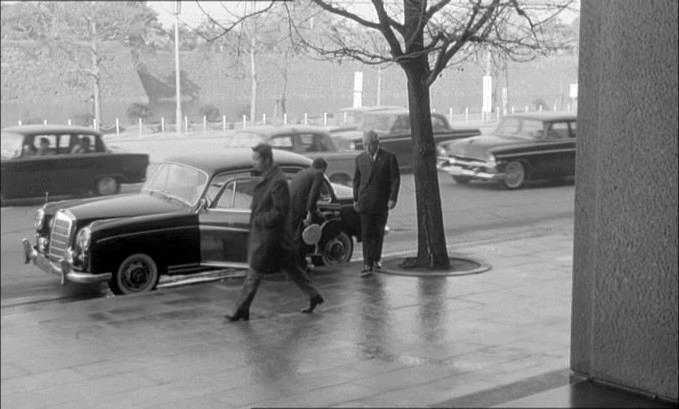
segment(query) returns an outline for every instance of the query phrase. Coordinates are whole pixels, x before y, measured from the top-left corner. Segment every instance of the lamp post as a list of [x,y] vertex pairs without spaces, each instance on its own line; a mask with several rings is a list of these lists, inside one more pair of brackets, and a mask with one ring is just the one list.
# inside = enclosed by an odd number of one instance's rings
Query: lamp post
[[175,53],[175,70],[176,74],[175,76],[176,98],[176,128],[177,136],[181,136],[182,131],[181,130],[182,118],[181,101],[180,78],[179,49],[179,30],[178,32],[179,20],[178,16],[181,10],[181,0],[175,0],[175,20],[174,31]]

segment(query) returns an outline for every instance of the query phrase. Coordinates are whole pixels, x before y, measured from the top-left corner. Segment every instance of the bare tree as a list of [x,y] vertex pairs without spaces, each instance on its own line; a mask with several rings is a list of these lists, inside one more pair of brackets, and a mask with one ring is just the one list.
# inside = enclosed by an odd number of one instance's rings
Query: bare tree
[[[475,57],[476,53],[492,50],[513,60],[526,61],[560,46],[542,27],[571,5],[572,0],[539,1],[497,0],[439,0],[429,7],[427,0],[405,0],[401,3],[381,0],[372,0],[372,18],[342,6],[352,3],[326,0],[310,0],[324,11],[342,18],[344,24],[331,24],[323,35],[312,38],[299,35],[306,46],[323,56],[335,60],[348,58],[371,64],[397,63],[406,73],[412,138],[414,149],[414,168],[417,206],[418,238],[417,257],[405,261],[404,267],[446,268],[450,266],[444,231],[435,156],[436,152],[431,123],[430,88],[444,69]],[[291,18],[291,24],[298,24]]]
[[80,83],[80,78],[88,78],[91,85],[91,98],[93,105],[93,114],[98,127],[102,122],[101,105],[102,81],[106,74],[103,68],[103,62],[111,58],[104,46],[107,42],[116,41],[132,47],[139,47],[151,41],[153,36],[161,35],[162,29],[153,11],[149,9],[141,2],[99,2],[95,1],[83,2],[21,2],[11,5],[13,19],[3,19],[3,37],[9,37],[13,30],[15,37],[34,41],[44,45],[56,60],[68,67],[71,79],[65,79],[73,84]]

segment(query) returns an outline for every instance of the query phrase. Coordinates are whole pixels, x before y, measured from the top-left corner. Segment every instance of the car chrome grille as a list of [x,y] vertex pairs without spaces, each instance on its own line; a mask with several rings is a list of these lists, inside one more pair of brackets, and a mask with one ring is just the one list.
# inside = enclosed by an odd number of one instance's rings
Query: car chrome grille
[[74,221],[61,211],[56,213],[51,232],[49,246],[49,258],[56,261],[62,259],[69,244],[69,240],[71,235],[71,229]]

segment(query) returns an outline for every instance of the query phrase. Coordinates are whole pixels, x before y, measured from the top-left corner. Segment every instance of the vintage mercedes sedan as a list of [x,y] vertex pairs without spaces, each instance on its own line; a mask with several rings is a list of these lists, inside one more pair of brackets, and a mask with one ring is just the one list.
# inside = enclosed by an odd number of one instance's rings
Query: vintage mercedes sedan
[[[145,292],[155,288],[161,274],[188,274],[223,268],[246,268],[246,258],[251,200],[254,188],[260,179],[253,170],[250,149],[235,148],[217,152],[192,153],[171,158],[156,165],[139,193],[47,203],[37,210],[35,217],[35,236],[33,240],[23,239],[25,263],[33,262],[45,271],[60,276],[62,282],[92,283],[107,282],[112,292],[118,294]],[[360,219],[352,207],[352,191],[347,187],[331,184],[326,178],[319,201],[321,236],[317,244],[308,248],[313,263],[317,265],[344,263],[352,258],[354,238],[360,242]],[[291,152],[274,150],[274,159],[289,177],[311,164],[311,160]]]
[[79,194],[109,195],[118,193],[122,184],[142,183],[145,179],[150,156],[140,153],[114,152],[105,145],[101,133],[94,129],[85,127],[61,125],[26,125],[9,127],[2,130],[1,143],[2,152],[1,167],[1,199],[14,199],[38,197],[50,197]]
[[450,174],[457,184],[465,184],[473,180],[499,181],[508,189],[520,189],[528,180],[543,179],[560,179],[575,175],[576,133],[576,115],[572,113],[544,112],[535,112],[510,115],[503,118],[493,133],[439,144],[438,149],[437,168]]

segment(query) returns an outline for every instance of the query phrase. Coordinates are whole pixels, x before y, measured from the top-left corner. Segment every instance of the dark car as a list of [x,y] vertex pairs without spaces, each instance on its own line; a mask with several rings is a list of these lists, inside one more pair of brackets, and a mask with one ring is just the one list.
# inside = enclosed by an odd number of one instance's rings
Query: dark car
[[520,189],[527,180],[540,179],[560,179],[574,175],[575,171],[576,137],[576,115],[572,113],[546,112],[536,112],[504,116],[492,134],[477,136],[465,139],[439,144],[437,166],[439,170],[449,173],[457,183],[465,184],[473,180],[501,181],[507,189]]
[[285,150],[301,154],[312,159],[321,156],[327,161],[328,167],[326,172],[331,182],[345,185],[349,185],[353,178],[355,163],[355,158],[358,152],[354,150],[344,151],[340,150],[328,132],[324,129],[319,127],[300,125],[293,125],[289,126],[258,126],[242,129],[228,137],[225,147],[250,147],[264,141],[277,149]]
[[[414,167],[413,144],[411,133],[410,114],[408,108],[386,108],[384,109],[366,110],[361,113],[362,118],[358,129],[342,132],[333,132],[333,138],[343,138],[351,141],[350,149],[363,150],[362,136],[365,131],[372,130],[379,134],[381,146],[395,154],[401,170],[408,171]],[[455,128],[451,127],[446,117],[440,113],[432,112],[431,117],[433,135],[436,143],[479,135],[481,130],[475,128]]]
[[90,128],[73,126],[47,125],[27,125],[6,128],[2,130],[1,140],[2,148],[2,170],[1,193],[3,199],[7,199],[79,194],[93,192],[100,195],[114,194],[119,192],[122,183],[140,183],[144,181],[149,160],[148,154],[113,152],[106,148],[100,132]]
[[[26,263],[32,261],[42,269],[60,276],[63,284],[68,281],[83,283],[107,282],[113,293],[124,294],[147,291],[155,288],[161,274],[187,274],[228,267],[247,268],[246,260],[251,199],[254,188],[261,178],[252,170],[251,149],[232,149],[219,152],[193,153],[168,159],[154,167],[140,193],[47,203],[35,213],[35,240],[23,239]],[[344,263],[352,258],[354,236],[360,242],[360,220],[352,205],[352,193],[349,188],[331,184],[326,178],[318,204],[322,233],[319,243],[308,248],[313,263],[317,265]],[[274,159],[289,177],[311,164],[311,160],[294,153],[274,150]]]

